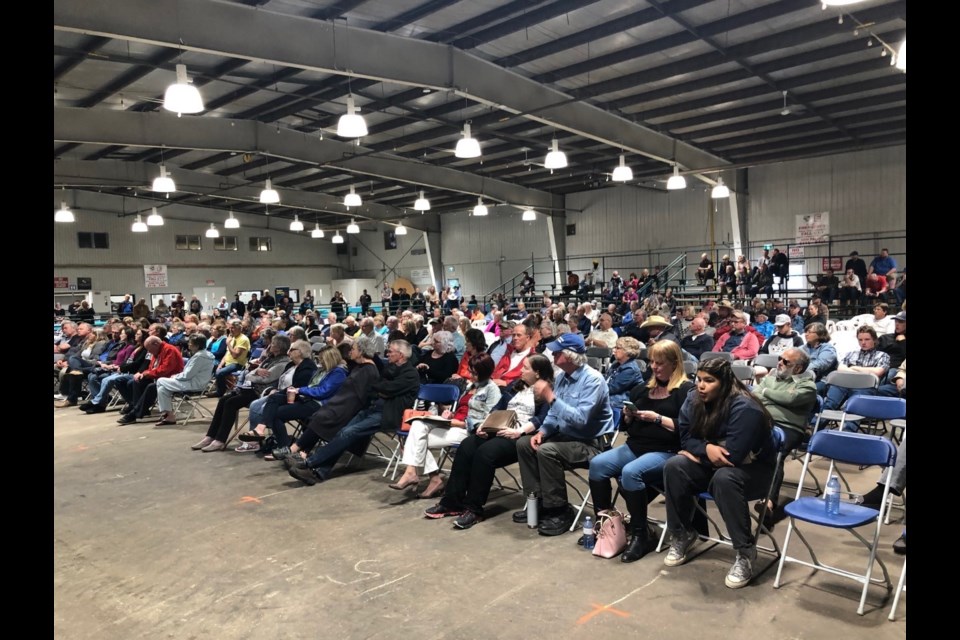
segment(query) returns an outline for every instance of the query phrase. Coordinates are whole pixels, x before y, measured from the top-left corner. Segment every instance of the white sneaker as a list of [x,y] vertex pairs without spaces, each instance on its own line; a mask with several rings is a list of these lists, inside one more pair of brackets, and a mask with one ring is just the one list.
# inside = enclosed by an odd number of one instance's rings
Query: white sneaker
[[738,553],[734,563],[728,573],[725,579],[726,586],[732,589],[741,588],[748,585],[753,576],[752,563],[756,558],[757,553],[755,547],[748,550],[744,550]]
[[700,538],[696,531],[690,532],[685,531],[682,535],[673,537],[667,554],[664,560],[664,565],[670,567],[678,566],[684,564],[687,560],[687,554],[690,550],[695,542]]
[[66,396],[63,395],[59,393],[55,394],[54,393],[53,399],[57,401],[61,401],[66,399]]

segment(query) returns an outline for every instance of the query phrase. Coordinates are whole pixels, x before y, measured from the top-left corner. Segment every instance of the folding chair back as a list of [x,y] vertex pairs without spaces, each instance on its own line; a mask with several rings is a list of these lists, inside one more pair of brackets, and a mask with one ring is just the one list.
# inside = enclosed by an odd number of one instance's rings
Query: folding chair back
[[753,385],[755,379],[755,372],[752,366],[741,362],[735,362],[730,366],[736,378],[745,384]]
[[[825,381],[828,385],[840,387],[850,390],[856,390],[875,389],[879,384],[879,379],[875,375],[863,372],[833,371],[826,377]],[[841,424],[845,421],[857,421],[864,417],[846,409],[839,410],[829,409],[820,411],[817,415],[814,431],[819,431],[821,422],[832,422]]]
[[732,354],[727,352],[718,352],[708,351],[701,354],[700,359],[700,363],[712,359],[722,359],[731,362],[735,359]]
[[[885,585],[889,591],[892,587],[888,571],[882,560],[876,554],[884,512],[887,504],[891,474],[887,474],[880,510],[853,503],[841,501],[840,514],[827,514],[824,500],[812,497],[801,497],[798,489],[797,499],[785,506],[789,521],[774,587],[779,589],[784,563],[791,562],[853,580],[863,585],[857,614],[863,615],[868,588],[871,584]],[[800,479],[801,486],[808,471],[812,455],[821,456],[830,460],[830,474],[834,471],[836,462],[887,467],[895,464],[897,452],[891,442],[884,437],[839,431],[820,431],[815,433],[809,442]],[[868,549],[868,561],[864,573],[858,573],[828,565],[820,561],[807,540],[798,529],[797,521],[834,529],[845,529]],[[794,532],[810,554],[811,562],[788,556],[789,545]],[[874,539],[870,542],[855,530],[867,524],[875,524]],[[872,578],[874,561],[880,565],[883,575],[883,580]]]
[[683,363],[685,373],[689,376],[695,376],[698,369],[698,363],[687,360],[684,360]]
[[768,369],[776,369],[778,366],[779,356],[775,354],[758,354],[753,361],[755,365],[764,367]]
[[610,364],[612,356],[612,348],[592,346],[587,348],[585,354],[589,358],[595,358],[599,359],[600,365],[599,367],[594,367],[604,373],[605,373]]
[[[424,384],[420,386],[414,408],[424,409],[429,404],[437,404],[450,405],[451,411],[455,411],[460,397],[460,388],[453,384]],[[382,475],[384,477],[392,471],[391,479],[395,479],[403,452],[403,447],[410,427],[404,423],[396,426],[391,438],[396,438],[396,443],[390,456],[387,460],[388,464]]]

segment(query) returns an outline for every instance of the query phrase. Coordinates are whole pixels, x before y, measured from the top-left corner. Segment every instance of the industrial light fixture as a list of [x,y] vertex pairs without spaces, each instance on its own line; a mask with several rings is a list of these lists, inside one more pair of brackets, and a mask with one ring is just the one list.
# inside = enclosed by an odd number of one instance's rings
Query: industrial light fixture
[[339,229],[336,233],[336,235],[332,237],[332,242],[335,244],[343,244],[344,242],[344,238],[339,233]]
[[227,229],[235,229],[240,227],[239,220],[233,216],[232,210],[230,210],[228,217],[225,221],[224,226]]
[[146,223],[143,222],[140,214],[137,214],[136,219],[131,228],[131,231],[135,233],[144,233],[148,231],[148,227]]
[[479,144],[477,140],[471,136],[471,127],[469,122],[464,124],[463,131],[463,136],[457,143],[455,150],[455,156],[458,158],[475,158],[480,156],[481,152]]
[[419,198],[415,202],[413,208],[418,211],[425,211],[430,210],[431,206],[429,200],[426,200],[423,189],[419,193]]
[[620,153],[619,160],[619,164],[613,171],[612,176],[612,180],[616,182],[627,182],[633,179],[633,173],[631,168],[625,165],[625,155]]
[[280,198],[278,192],[272,188],[271,178],[266,178],[265,187],[260,194],[260,203],[267,204],[276,204],[280,202]]
[[75,221],[74,213],[70,211],[65,201],[61,201],[61,208],[55,212],[55,222],[71,223]]
[[219,232],[216,227],[214,223],[211,223],[209,229],[205,233],[205,237],[210,238],[219,238],[220,236]]
[[716,186],[714,186],[711,193],[711,197],[714,199],[728,198],[730,194],[729,188],[723,183],[722,177],[718,177],[718,180]]
[[356,224],[355,219],[351,218],[351,220],[346,229],[347,234],[360,234],[360,227]]
[[166,89],[163,106],[166,110],[176,112],[179,118],[183,113],[198,113],[204,110],[203,101],[197,88],[191,84],[191,80],[187,76],[185,64],[176,64],[176,83],[171,85]]
[[686,188],[686,181],[685,177],[679,174],[679,167],[677,163],[674,163],[673,170],[673,175],[668,179],[666,187],[669,190],[678,190]]
[[565,168],[567,165],[567,158],[564,152],[559,151],[558,142],[555,137],[551,144],[551,151],[546,155],[544,167],[551,170]]
[[522,216],[522,221],[527,221],[527,222],[536,220],[536,212],[532,209],[525,209]]
[[303,231],[304,227],[303,223],[299,219],[298,214],[295,214],[294,219],[289,226],[290,231],[297,232]]
[[478,197],[478,201],[477,205],[473,209],[473,216],[488,216],[488,208],[483,204],[482,197]]
[[864,0],[821,0],[824,9],[828,6],[844,6],[858,3]]
[[361,196],[355,192],[355,188],[352,184],[350,187],[350,192],[345,196],[344,201],[344,205],[348,207],[357,207],[361,206],[362,202]]
[[146,224],[149,226],[164,226],[164,220],[162,216],[158,213],[156,207],[153,207],[150,214],[147,219]]
[[408,231],[406,227],[401,223],[399,223],[395,229],[395,235],[399,236],[402,235],[407,235]]
[[154,179],[152,186],[152,190],[155,192],[166,193],[170,193],[176,190],[175,184],[171,177],[168,174],[164,164],[161,163],[160,168],[160,176]]
[[337,135],[346,138],[357,138],[365,136],[368,134],[367,126],[362,116],[358,115],[352,94],[347,96],[347,113],[341,116],[338,121]]
[[323,230],[319,228],[319,224],[317,222],[315,228],[311,232],[311,237],[320,239],[324,238],[324,234]]
[[896,54],[894,63],[897,69],[901,70],[906,72],[906,36],[903,40],[899,46]]

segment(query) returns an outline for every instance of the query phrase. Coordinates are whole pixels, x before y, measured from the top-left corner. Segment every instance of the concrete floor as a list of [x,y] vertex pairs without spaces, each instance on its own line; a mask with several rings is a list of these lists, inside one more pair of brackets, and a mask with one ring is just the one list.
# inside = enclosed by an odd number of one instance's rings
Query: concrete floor
[[[784,569],[786,584],[774,591],[775,566],[744,590],[728,590],[722,582],[734,555],[726,547],[709,550],[682,567],[665,569],[661,552],[629,565],[590,556],[575,545],[575,533],[549,539],[510,521],[510,512],[523,506],[519,494],[492,493],[489,518],[469,531],[453,530],[450,520],[428,521],[420,513],[432,503],[389,489],[380,474],[385,463],[368,457],[324,483],[308,488],[290,478],[279,463],[268,463],[250,454],[194,452],[188,447],[202,437],[207,424],[198,420],[185,427],[154,427],[151,421],[119,427],[116,412],[89,416],[72,408],[54,410],[55,637],[75,639],[258,638],[524,638],[547,631],[565,638],[629,637],[658,638],[835,638],[880,640],[906,637],[906,593],[901,600],[897,622],[886,621],[891,601],[880,587],[871,587],[866,616],[856,616],[856,584],[792,564]],[[880,552],[896,583],[904,562],[890,550],[901,526],[884,526]],[[857,552],[857,543],[847,534],[824,546],[821,559],[843,564],[842,553]],[[845,472],[855,490],[866,491],[876,481],[876,470]],[[797,477],[801,464],[789,462],[786,477]],[[808,528],[812,542],[828,542],[824,535]],[[663,504],[654,504],[650,515],[663,518]],[[787,525],[780,523],[774,532],[781,543]],[[849,568],[861,568],[866,555],[858,555]]]

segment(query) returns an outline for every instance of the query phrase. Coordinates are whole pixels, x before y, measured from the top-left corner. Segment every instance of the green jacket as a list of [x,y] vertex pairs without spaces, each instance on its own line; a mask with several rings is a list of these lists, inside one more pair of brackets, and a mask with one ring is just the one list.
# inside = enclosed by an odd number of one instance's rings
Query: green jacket
[[776,425],[804,433],[809,422],[811,412],[816,404],[816,386],[812,379],[794,377],[781,381],[776,378],[775,371],[771,373],[763,378],[760,383],[753,388],[753,393],[760,403],[764,405],[770,413]]

